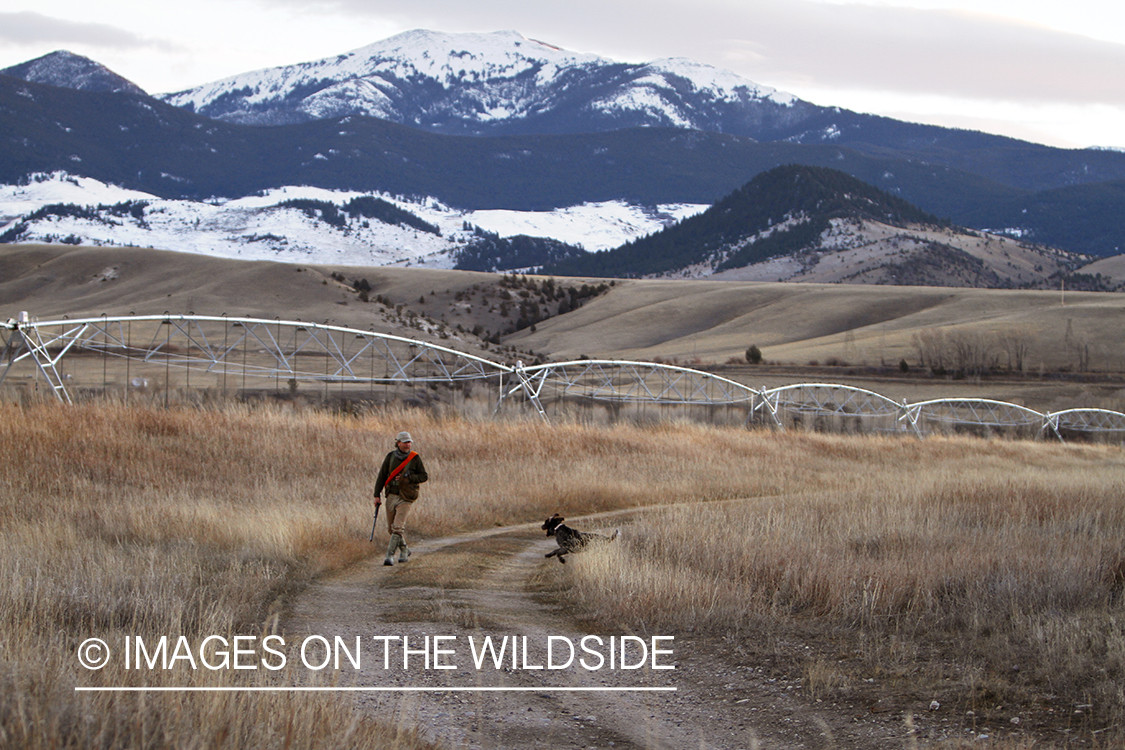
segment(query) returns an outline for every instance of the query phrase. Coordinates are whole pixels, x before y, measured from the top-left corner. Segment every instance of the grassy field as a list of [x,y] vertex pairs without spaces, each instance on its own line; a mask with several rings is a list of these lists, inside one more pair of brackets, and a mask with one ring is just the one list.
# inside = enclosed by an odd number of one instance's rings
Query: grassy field
[[0,744],[23,747],[181,748],[224,745],[235,747],[424,747],[410,728],[360,717],[344,699],[256,694],[182,696],[74,693],[75,685],[185,684],[206,686],[293,681],[293,674],[124,670],[117,662],[96,673],[80,668],[75,651],[90,636],[118,644],[125,635],[202,637],[273,633],[288,598],[312,578],[380,551],[368,544],[371,481],[397,430],[410,429],[433,477],[411,523],[422,537],[619,508],[659,505],[626,531],[623,545],[568,566],[543,565],[549,590],[581,592],[591,616],[608,627],[700,633],[752,644],[771,668],[802,674],[808,691],[840,699],[878,692],[894,702],[933,697],[989,721],[1020,719],[1028,729],[1112,745],[1125,716],[1125,627],[1121,596],[1125,586],[1125,455],[1119,447],[936,438],[925,440],[762,432],[679,424],[598,427],[530,421],[484,422],[412,412],[350,417],[297,409],[161,409],[90,404],[76,407],[0,404],[0,444],[7,463],[0,486],[0,655]]
[[[1125,661],[1125,614],[1120,603],[1125,579],[1125,511],[1120,451],[1055,450],[1021,444],[988,447],[978,452],[958,441],[918,446],[813,438],[808,457],[827,473],[833,463],[853,482],[848,491],[809,489],[752,502],[685,506],[653,513],[618,546],[597,550],[566,584],[575,600],[594,602],[600,619],[624,623],[641,632],[701,632],[759,644],[761,655],[801,664],[805,687],[813,696],[837,699],[870,695],[869,683],[900,706],[938,701],[962,715],[970,711],[983,722],[1023,721],[1040,726],[1098,729],[1120,726],[1125,717],[1121,683]],[[783,646],[788,640],[804,644],[804,653]],[[841,464],[851,455],[851,471]]]
[[[322,322],[418,337],[417,318],[470,331],[478,328],[495,333],[513,329],[523,302],[535,302],[549,319],[502,338],[503,345],[561,361],[583,356],[675,361],[691,366],[712,366],[742,359],[749,345],[758,345],[767,361],[805,366],[810,362],[897,367],[903,359],[916,368],[937,357],[948,370],[979,364],[1026,373],[1125,373],[1119,337],[1125,294],[826,284],[797,284],[699,280],[617,280],[608,292],[563,315],[556,315],[559,300],[525,288],[504,291],[498,275],[420,268],[314,266],[242,261],[134,248],[80,248],[46,245],[0,246],[0,262],[8,273],[0,282],[1,317],[14,317],[22,309],[41,319],[108,315],[182,313],[259,317]],[[370,281],[370,297],[391,303],[362,302],[348,284],[357,278]],[[454,347],[476,352],[485,342],[467,334]],[[585,279],[558,279],[558,285],[581,285]]]

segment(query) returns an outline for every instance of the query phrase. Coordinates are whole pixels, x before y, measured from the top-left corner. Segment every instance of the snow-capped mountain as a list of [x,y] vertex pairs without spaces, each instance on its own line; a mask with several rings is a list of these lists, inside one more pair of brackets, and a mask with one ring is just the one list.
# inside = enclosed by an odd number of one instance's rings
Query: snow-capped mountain
[[574,53],[509,31],[486,34],[451,34],[413,30],[344,54],[312,62],[251,72],[162,97],[165,101],[214,118],[242,124],[286,124],[351,115],[368,115],[436,132],[464,134],[591,132],[635,126],[663,126],[735,133],[767,121],[788,121],[799,99],[716,68],[684,59],[665,59],[638,65],[624,64],[589,54]]
[[4,74],[30,82],[94,92],[121,92],[142,95],[146,93],[138,86],[93,60],[64,50],[60,50],[26,62],[0,70],[0,74]]
[[[482,231],[502,237],[521,235],[552,238],[590,250],[604,250],[653,232],[705,209],[707,205],[668,205],[649,210],[620,202],[581,205],[547,212],[498,210],[462,211],[428,199],[410,200],[388,195],[305,187],[283,187],[236,199],[201,201],[167,199],[63,172],[33,175],[21,185],[0,185],[0,242],[55,242],[100,246],[140,246],[237,259],[367,266],[406,265],[453,268],[459,251]],[[364,201],[389,204],[401,218],[380,219],[361,209]]]
[[[156,235],[164,214],[152,196],[197,210],[190,225],[216,228],[200,245],[277,253],[304,245],[293,227],[274,233],[248,219],[207,218],[240,207],[236,200],[306,185],[339,195],[322,200],[338,207],[355,196],[406,196],[412,206],[436,200],[461,221],[507,237],[510,231],[470,218],[489,210],[521,224],[520,232],[601,249],[659,229],[665,205],[710,204],[764,171],[785,164],[830,166],[966,227],[1005,227],[1031,241],[1103,256],[1121,252],[1125,152],[1057,149],[987,134],[907,123],[804,102],[709,66],[678,59],[633,66],[566,51],[512,33],[453,35],[418,31],[321,61],[246,74],[158,100],[141,93],[90,92],[83,65],[67,67],[59,54],[48,84],[34,82],[43,60],[8,69],[20,76],[0,75],[0,184],[27,185],[30,175],[63,171],[146,194],[148,198],[55,201],[93,209],[42,215],[45,204],[8,214],[0,236],[19,239],[48,238],[180,247],[186,239]],[[361,216],[348,214],[346,228],[319,220],[318,230],[361,236]],[[413,247],[413,230],[395,259],[442,251]],[[599,240],[563,224],[574,215],[595,227]],[[268,128],[221,121],[294,122]],[[148,203],[137,212],[113,207],[126,200]],[[286,238],[285,248],[272,246],[270,235]],[[106,224],[117,222],[118,236],[106,235]],[[391,241],[372,236],[375,251]],[[619,216],[631,229],[615,230]]]

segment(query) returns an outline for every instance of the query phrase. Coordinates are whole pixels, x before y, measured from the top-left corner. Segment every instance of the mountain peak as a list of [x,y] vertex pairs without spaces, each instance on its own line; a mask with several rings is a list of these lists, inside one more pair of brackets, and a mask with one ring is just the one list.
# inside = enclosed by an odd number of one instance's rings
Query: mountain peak
[[558,51],[566,51],[559,47],[530,39],[515,29],[500,30],[492,32],[445,32],[427,29],[415,29],[400,33],[366,46],[360,49],[383,48],[400,48],[413,45],[422,45],[428,48],[485,46],[490,44],[505,45],[520,45],[524,44],[541,46]]
[[360,75],[399,75],[405,70],[433,78],[449,85],[458,85],[492,79],[509,79],[546,64],[560,66],[611,62],[593,55],[571,52],[562,48],[531,39],[514,30],[485,33],[451,33],[426,30],[411,30],[360,48],[347,54],[361,65],[355,72]]
[[906,202],[836,169],[789,163],[763,172],[701,213],[657,233],[611,251],[590,255],[573,262],[565,271],[595,275],[661,275],[682,273],[691,267],[703,275],[758,263],[775,256],[805,252],[822,245],[822,236],[835,221],[876,222],[889,226],[936,225],[941,221]]
[[423,29],[417,29],[403,32],[353,50],[350,54],[382,57],[391,54],[400,55],[442,57],[452,55],[460,57],[470,54],[482,54],[519,50],[528,57],[548,57],[561,55],[568,58],[581,57],[592,59],[601,59],[594,55],[570,52],[561,47],[529,38],[515,30],[503,30],[492,32],[445,32]]
[[138,95],[147,95],[142,89],[128,80],[89,58],[62,49],[38,58],[1,70],[1,73],[29,82],[79,90],[97,92],[127,93]]
[[487,33],[448,33],[414,29],[331,58],[244,74],[161,97],[170,103],[213,118],[241,124],[288,124],[356,115],[375,117],[437,133],[464,135],[502,135],[608,131],[631,127],[677,127],[735,133],[747,125],[787,121],[796,99],[723,70],[687,60],[672,59],[646,64],[623,64],[593,54],[573,52],[510,30]]

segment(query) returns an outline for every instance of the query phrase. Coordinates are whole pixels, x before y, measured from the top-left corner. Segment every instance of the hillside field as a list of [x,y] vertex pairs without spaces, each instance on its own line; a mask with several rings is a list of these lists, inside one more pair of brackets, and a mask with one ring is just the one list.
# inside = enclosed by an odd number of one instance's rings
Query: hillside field
[[[1125,408],[1125,356],[1120,333],[1125,317],[1125,294],[1054,291],[1030,291],[696,280],[615,280],[557,278],[551,283],[558,297],[544,291],[543,277],[514,278],[480,273],[413,268],[321,266],[229,260],[135,248],[76,248],[58,245],[0,245],[0,317],[9,318],[24,310],[41,320],[102,315],[188,313],[307,320],[436,341],[445,346],[507,362],[539,358],[561,361],[585,357],[660,361],[714,370],[756,387],[805,381],[838,382],[872,389],[897,400],[962,396],[1014,401],[1042,410],[1078,407]],[[562,288],[588,291],[579,308],[558,315]],[[522,305],[534,302],[544,319],[513,333]],[[750,368],[744,356],[752,344],[762,351],[763,365]],[[365,303],[351,283],[360,279],[371,286]],[[946,374],[935,377],[935,364]]]

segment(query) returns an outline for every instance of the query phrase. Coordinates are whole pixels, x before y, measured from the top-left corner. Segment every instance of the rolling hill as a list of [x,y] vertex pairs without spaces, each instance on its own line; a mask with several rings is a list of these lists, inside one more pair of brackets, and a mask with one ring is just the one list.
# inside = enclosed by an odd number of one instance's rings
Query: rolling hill
[[953,226],[895,196],[885,193],[840,171],[818,167],[787,165],[764,172],[708,209],[674,225],[616,248],[559,261],[544,268],[547,273],[617,277],[716,278],[769,281],[804,281],[1004,288],[1040,286],[1083,265],[1088,258]]
[[[467,352],[487,352],[490,357],[576,359],[584,356],[662,361],[729,370],[740,378],[805,379],[863,382],[876,377],[912,393],[976,394],[999,398],[1070,399],[1088,391],[1108,400],[1123,386],[1112,378],[1103,387],[1086,384],[1105,379],[1097,373],[1125,371],[1119,340],[1125,294],[934,287],[792,284],[706,280],[617,280],[530,277],[429,269],[307,265],[239,261],[141,249],[0,245],[0,264],[9,272],[0,282],[1,316],[14,317],[22,309],[41,319],[120,314],[198,313],[309,320],[432,340]],[[936,341],[954,355],[958,346],[984,351],[999,373],[1011,372],[1013,346],[1021,352],[1016,385],[1003,377],[985,383],[934,377],[918,372],[920,345]],[[769,364],[751,369],[743,356],[752,343],[760,348]],[[532,303],[543,313],[533,326],[515,327]],[[904,360],[914,369],[910,382],[898,383],[899,363]],[[355,284],[367,280],[366,302]]]

